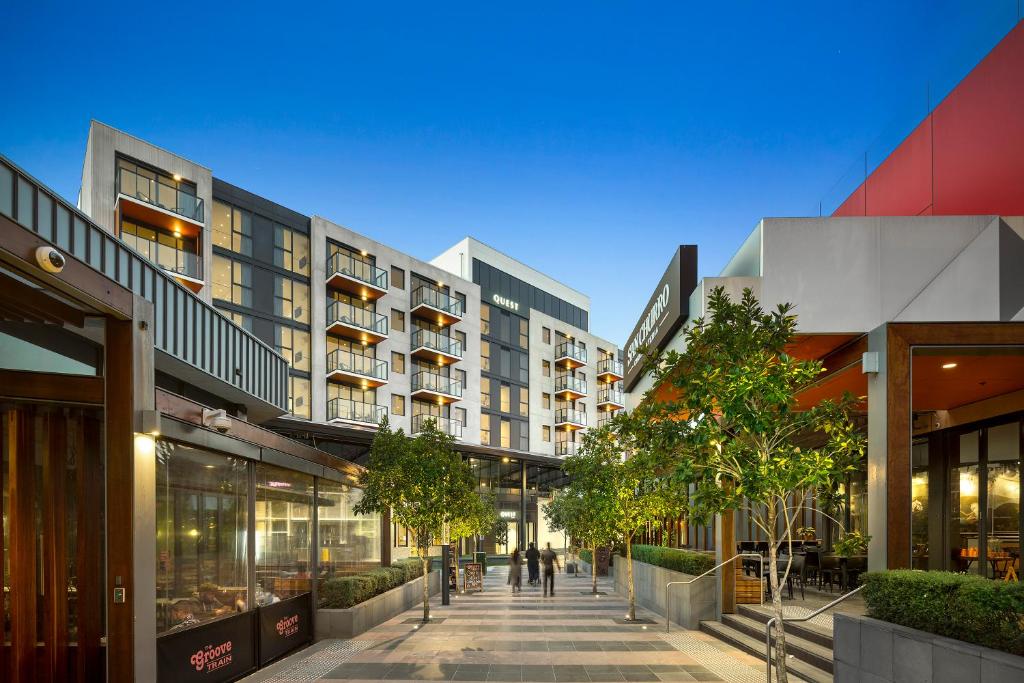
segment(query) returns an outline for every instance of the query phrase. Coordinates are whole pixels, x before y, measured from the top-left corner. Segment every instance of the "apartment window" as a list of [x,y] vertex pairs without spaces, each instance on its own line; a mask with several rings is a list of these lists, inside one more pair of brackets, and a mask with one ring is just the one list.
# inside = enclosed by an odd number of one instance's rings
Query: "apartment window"
[[500,411],[503,413],[507,413],[511,412],[510,401],[511,387],[507,384],[502,384],[500,387]]
[[252,256],[252,222],[250,213],[231,206],[222,202],[214,201],[212,240],[214,245],[248,256]]
[[402,269],[392,265],[391,270],[391,286],[400,289],[405,289],[405,271]]
[[490,343],[482,340],[481,343],[481,371],[490,371],[491,367],[490,360]]
[[309,333],[304,331],[285,326],[277,325],[275,331],[275,345],[279,353],[286,359],[293,369],[308,372],[310,368],[310,355],[309,351],[310,339]]
[[120,237],[123,241],[166,270],[186,276],[199,279],[203,277],[198,253],[198,243],[196,239],[178,236],[166,231],[136,223],[127,219],[121,219]]
[[309,286],[283,276],[275,276],[274,311],[276,315],[304,323],[309,323]]
[[491,426],[490,424],[491,416],[487,414],[481,414],[481,421],[480,425],[481,441],[481,445],[491,445]]
[[542,339],[543,343],[547,344],[551,344],[551,329],[543,326],[542,331]]
[[551,442],[551,427],[548,425],[542,425],[542,438],[544,442]]
[[528,320],[521,318],[519,320],[519,346],[524,349],[528,348],[529,344],[529,325]]
[[392,331],[402,332],[405,331],[405,314],[403,311],[395,309],[391,309],[391,327]]
[[454,413],[454,418],[464,429],[467,425],[467,410],[464,408],[455,408]]
[[289,402],[289,412],[295,416],[310,419],[310,382],[308,379],[292,376],[289,379],[290,383]]
[[506,448],[511,448],[511,425],[510,421],[502,418],[500,426],[500,446]]
[[251,333],[252,331],[252,318],[253,317],[236,312],[218,308],[220,312],[231,320],[235,324]]
[[213,266],[213,298],[248,307],[252,307],[252,268],[248,264],[232,261],[231,259],[215,255]]
[[583,372],[577,372],[576,375],[581,381],[585,382],[586,380],[586,374]]
[[511,378],[511,350],[506,348],[500,348],[500,362],[499,373],[502,377]]
[[400,416],[405,416],[405,397],[402,395],[393,394],[391,398],[391,411],[393,415]]
[[464,392],[467,384],[467,375],[465,370],[459,369],[454,369],[454,378],[459,382]]
[[529,437],[528,430],[526,427],[527,423],[520,423],[519,440],[519,444],[518,449],[525,452],[529,450]]
[[466,349],[467,341],[467,336],[465,332],[456,330],[454,333],[454,337],[459,343],[463,353],[465,353]]
[[542,393],[542,407],[545,409],[551,409],[551,394],[547,393]]
[[481,406],[484,408],[491,408],[490,380],[489,377],[481,377]]
[[396,374],[405,374],[405,356],[404,354],[392,351],[391,354],[391,358],[392,372]]
[[542,360],[542,373],[544,377],[551,377],[551,363],[547,360]]
[[529,393],[527,387],[519,387],[519,415],[522,417],[529,417]]
[[309,238],[282,225],[274,225],[274,264],[297,274],[309,276]]
[[460,302],[462,312],[465,314],[467,307],[467,298],[465,294],[457,291],[454,294],[455,299]]
[[481,329],[481,334],[490,334],[490,306],[486,304],[482,304],[480,309]]

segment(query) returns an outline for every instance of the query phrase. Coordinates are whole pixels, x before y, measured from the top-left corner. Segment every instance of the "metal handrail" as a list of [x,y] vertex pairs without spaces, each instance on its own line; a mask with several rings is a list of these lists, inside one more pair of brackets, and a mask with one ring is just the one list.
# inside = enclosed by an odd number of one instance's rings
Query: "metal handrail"
[[[764,578],[764,557],[758,553],[739,553],[697,576],[687,580],[681,581],[673,581],[666,583],[665,594],[666,626],[666,632],[670,632],[670,613],[669,588],[674,585],[679,585],[690,584],[716,571],[726,565],[741,557],[756,558],[762,567],[758,577]],[[764,592],[762,587],[761,594],[761,606],[763,606],[763,598]]]
[[[783,623],[798,622],[803,622],[808,621],[818,615],[854,595],[864,588],[866,584],[864,584],[851,591],[842,595],[835,600],[802,617],[782,618]],[[771,617],[766,624],[766,638],[767,682],[771,682],[772,659],[771,654],[771,632],[777,621],[777,617]]]

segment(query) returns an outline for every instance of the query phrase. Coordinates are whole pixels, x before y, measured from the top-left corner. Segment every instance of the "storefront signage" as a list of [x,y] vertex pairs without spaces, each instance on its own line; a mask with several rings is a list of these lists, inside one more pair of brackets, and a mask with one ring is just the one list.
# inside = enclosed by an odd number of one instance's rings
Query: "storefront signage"
[[311,593],[306,593],[292,598],[258,608],[260,637],[259,650],[260,666],[264,666],[270,662],[309,642],[312,637],[311,606]]
[[157,639],[158,681],[169,683],[201,681],[205,683],[218,683],[235,680],[256,669],[253,626],[254,612],[249,612],[213,621],[208,624],[161,636]]
[[491,298],[494,303],[513,311],[519,312],[520,303],[494,293]]
[[482,564],[478,563],[467,563],[464,567],[464,592],[482,592],[483,588],[482,583]]
[[697,283],[697,247],[693,245],[680,245],[657,287],[652,295],[625,346],[624,381],[626,391],[631,390],[639,380],[645,359],[644,351],[655,352],[663,350],[686,320],[689,314],[689,297]]

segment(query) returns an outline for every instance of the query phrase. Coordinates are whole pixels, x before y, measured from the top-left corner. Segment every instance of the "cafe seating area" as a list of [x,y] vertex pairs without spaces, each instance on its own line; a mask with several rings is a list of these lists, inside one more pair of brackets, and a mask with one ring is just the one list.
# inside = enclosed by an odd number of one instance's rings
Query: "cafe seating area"
[[[858,585],[860,575],[867,570],[867,555],[844,557],[824,550],[818,541],[793,540],[792,545],[788,542],[779,543],[777,551],[779,579],[786,575],[786,566],[790,561],[790,549],[792,549],[792,560],[783,587],[783,597],[792,600],[797,590],[801,599],[805,599],[808,590],[840,594],[853,589]],[[756,553],[764,557],[764,587],[766,600],[770,599],[771,583],[767,580],[769,547],[767,542],[746,541],[737,544],[737,553]],[[761,565],[756,559],[743,559],[743,575],[757,578]]]

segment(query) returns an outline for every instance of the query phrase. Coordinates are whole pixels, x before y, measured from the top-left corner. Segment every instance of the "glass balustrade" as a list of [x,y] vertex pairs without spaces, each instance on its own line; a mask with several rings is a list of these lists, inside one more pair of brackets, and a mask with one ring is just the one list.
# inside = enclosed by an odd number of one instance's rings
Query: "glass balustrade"
[[433,373],[422,371],[413,375],[411,379],[412,392],[427,391],[461,398],[462,394],[462,386],[461,381]]
[[379,424],[386,415],[386,407],[350,399],[337,398],[329,400],[327,414],[328,420],[342,419],[372,424]]
[[388,366],[386,362],[375,358],[359,355],[339,348],[327,355],[327,373],[338,371],[355,374],[382,381],[387,381],[388,375]]
[[453,356],[461,358],[463,354],[461,342],[455,339],[437,333],[430,330],[421,328],[415,330],[412,336],[412,349],[424,348],[429,349]]
[[329,278],[334,274],[339,273],[383,290],[388,290],[388,272],[370,263],[363,261],[343,252],[337,252],[328,259],[327,274]]
[[333,301],[328,305],[327,316],[327,325],[329,326],[335,323],[341,323],[359,328],[384,336],[388,334],[388,318],[369,309],[359,308],[346,302],[340,301]]
[[449,295],[442,291],[425,285],[422,285],[413,291],[411,303],[413,308],[421,305],[425,305],[456,317],[462,317],[464,313],[462,302],[458,299]]
[[117,167],[116,189],[119,193],[172,212],[194,221],[204,222],[204,201],[192,192],[186,191],[183,185],[177,185],[172,181],[164,178],[160,175],[146,169],[126,163]]

